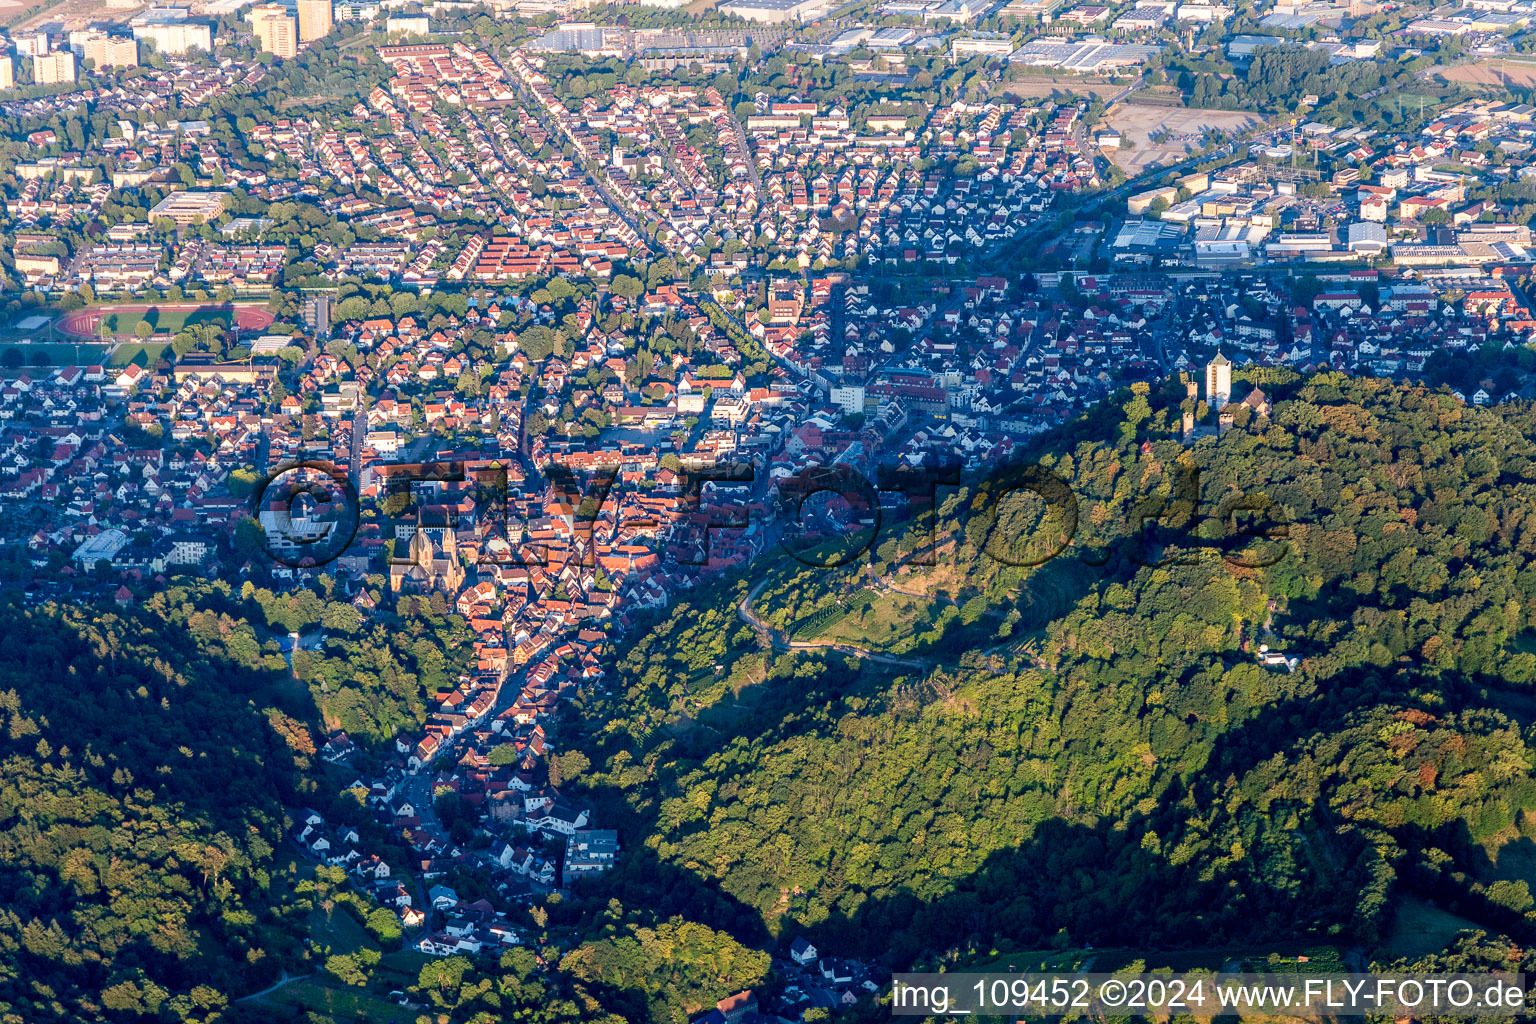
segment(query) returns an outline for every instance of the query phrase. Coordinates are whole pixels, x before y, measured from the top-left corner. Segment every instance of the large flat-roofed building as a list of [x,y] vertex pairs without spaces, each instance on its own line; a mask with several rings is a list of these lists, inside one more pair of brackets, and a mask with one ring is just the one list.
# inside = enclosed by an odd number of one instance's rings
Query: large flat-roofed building
[[130,539],[124,531],[116,528],[109,528],[89,538],[80,545],[72,555],[72,559],[83,568],[89,570],[99,562],[109,562],[128,544]]
[[955,38],[952,43],[952,52],[958,55],[1006,56],[1012,53],[1015,47],[1011,37],[1000,33],[993,35]]
[[727,0],[718,7],[723,12],[739,16],[751,21],[774,24],[802,22],[814,20],[825,14],[828,9],[828,0]]
[[1108,69],[1141,66],[1162,49],[1157,44],[1115,44],[1096,37],[1087,37],[1079,39],[1034,39],[1023,45],[1010,56],[1010,61],[1031,66],[1059,68],[1082,73],[1092,73]]
[[335,4],[333,8],[334,21],[346,21],[363,22],[370,21],[378,15],[381,9],[380,4],[371,0],[353,0],[353,2],[340,2]]
[[212,221],[224,212],[229,193],[179,191],[168,195],[150,210],[150,221],[163,217],[169,218],[179,226],[184,227],[198,222],[207,223]]
[[15,79],[14,62],[12,58],[8,56],[0,57],[0,91],[7,91],[15,88]]
[[999,13],[1004,17],[1011,17],[1021,19],[1044,19],[1052,15],[1061,4],[1061,0],[1011,0]]
[[1383,224],[1363,221],[1348,225],[1347,242],[1349,250],[1372,256],[1379,255],[1387,249],[1389,240]]
[[407,35],[426,36],[431,34],[430,16],[423,14],[414,15],[391,15],[386,20],[386,33],[391,35],[400,34]]
[[528,45],[531,49],[548,52],[574,52],[593,57],[621,57],[632,47],[632,34],[627,30],[615,27],[601,27],[591,23],[563,23],[552,28],[542,36],[535,39]]
[[185,54],[195,49],[210,53],[213,48],[213,29],[207,22],[189,20],[187,8],[171,7],[149,7],[129,21],[135,40],[151,43],[157,52],[168,54]]

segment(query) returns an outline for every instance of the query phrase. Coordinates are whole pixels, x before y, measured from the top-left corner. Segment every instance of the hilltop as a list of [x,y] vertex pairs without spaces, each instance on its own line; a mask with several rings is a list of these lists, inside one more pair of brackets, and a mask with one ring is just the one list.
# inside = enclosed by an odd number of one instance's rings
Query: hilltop
[[[1271,387],[1269,416],[1241,409],[1231,430],[1186,444],[1178,436],[1183,387],[1129,390],[1044,442],[1033,460],[1069,484],[1080,512],[1071,544],[1037,567],[1011,567],[981,553],[1015,534],[1048,551],[1069,525],[1060,509],[983,481],[941,495],[934,564],[911,565],[914,533],[881,541],[868,564],[825,571],[773,557],[671,609],[617,662],[611,693],[586,705],[578,722],[592,766],[580,782],[637,854],[604,884],[627,905],[652,900],[659,913],[694,913],[750,942],[810,935],[820,946],[880,957],[893,966],[1071,942],[1168,950],[1221,943],[1328,942],[1359,958],[1393,959],[1398,915],[1438,906],[1447,944],[1460,924],[1528,940],[1532,902],[1523,878],[1536,831],[1531,694],[1536,408],[1477,409],[1423,388],[1326,375]],[[843,651],[772,648],[737,612],[751,590],[753,613],[790,637],[835,639]],[[1219,538],[1260,517],[1280,539]],[[847,650],[861,646],[911,663],[877,662]]]

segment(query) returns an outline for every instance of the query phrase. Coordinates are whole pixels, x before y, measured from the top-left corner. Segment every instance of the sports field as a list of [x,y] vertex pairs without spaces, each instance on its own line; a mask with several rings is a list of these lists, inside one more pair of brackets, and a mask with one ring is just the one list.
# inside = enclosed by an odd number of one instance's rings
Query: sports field
[[108,360],[109,366],[126,366],[134,364],[150,368],[169,346],[165,344],[133,342],[120,344],[112,352]]
[[99,337],[102,329],[120,338],[135,338],[138,324],[147,323],[155,335],[173,335],[188,326],[199,324],[219,324],[227,328],[236,322],[242,331],[260,331],[271,325],[275,317],[260,306],[209,303],[198,304],[114,305],[88,308],[67,314],[59,320],[56,326],[59,333],[79,337]]

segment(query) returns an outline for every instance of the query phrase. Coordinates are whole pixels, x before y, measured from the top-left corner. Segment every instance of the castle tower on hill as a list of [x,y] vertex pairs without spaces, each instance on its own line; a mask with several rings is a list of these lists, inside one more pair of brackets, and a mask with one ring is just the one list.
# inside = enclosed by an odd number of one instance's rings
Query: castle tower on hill
[[1218,412],[1229,403],[1231,394],[1231,362],[1219,351],[1206,367],[1206,401],[1212,412]]

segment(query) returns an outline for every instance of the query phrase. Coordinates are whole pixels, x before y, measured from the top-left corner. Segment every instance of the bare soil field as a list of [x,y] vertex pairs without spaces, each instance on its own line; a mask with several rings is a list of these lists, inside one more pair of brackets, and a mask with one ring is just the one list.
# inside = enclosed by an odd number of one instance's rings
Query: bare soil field
[[[1113,152],[1113,159],[1128,175],[1134,176],[1154,165],[1173,163],[1200,147],[1203,130],[1241,131],[1262,120],[1256,112],[1209,110],[1120,103],[1107,113],[1107,121],[1132,143],[1132,148]],[[1150,135],[1167,132],[1167,137],[1157,144],[1150,143]]]
[[1472,64],[1462,65],[1439,72],[1448,80],[1471,85],[1481,85],[1527,89],[1536,88],[1536,63],[1504,60],[1492,60]]
[[28,30],[52,23],[62,23],[66,29],[80,28],[95,21],[125,22],[142,7],[147,6],[147,0],[110,4],[105,0],[55,0],[55,2],[29,3],[25,0],[0,0],[0,18],[10,19],[29,7],[27,15],[17,26],[17,30]]
[[1083,96],[1108,96],[1119,90],[1119,87],[1108,84],[1087,84],[1079,82],[1066,82],[1053,84],[1048,82],[1011,82],[997,89],[998,95],[1007,94],[1019,99],[1036,99],[1048,97],[1057,92]]
[[998,83],[993,89],[993,94],[997,96],[1010,95],[1019,99],[1036,99],[1050,96],[1054,92],[1066,93],[1084,96],[1108,96],[1120,91],[1122,87],[1109,80],[1096,80],[1073,76],[1042,76]]

